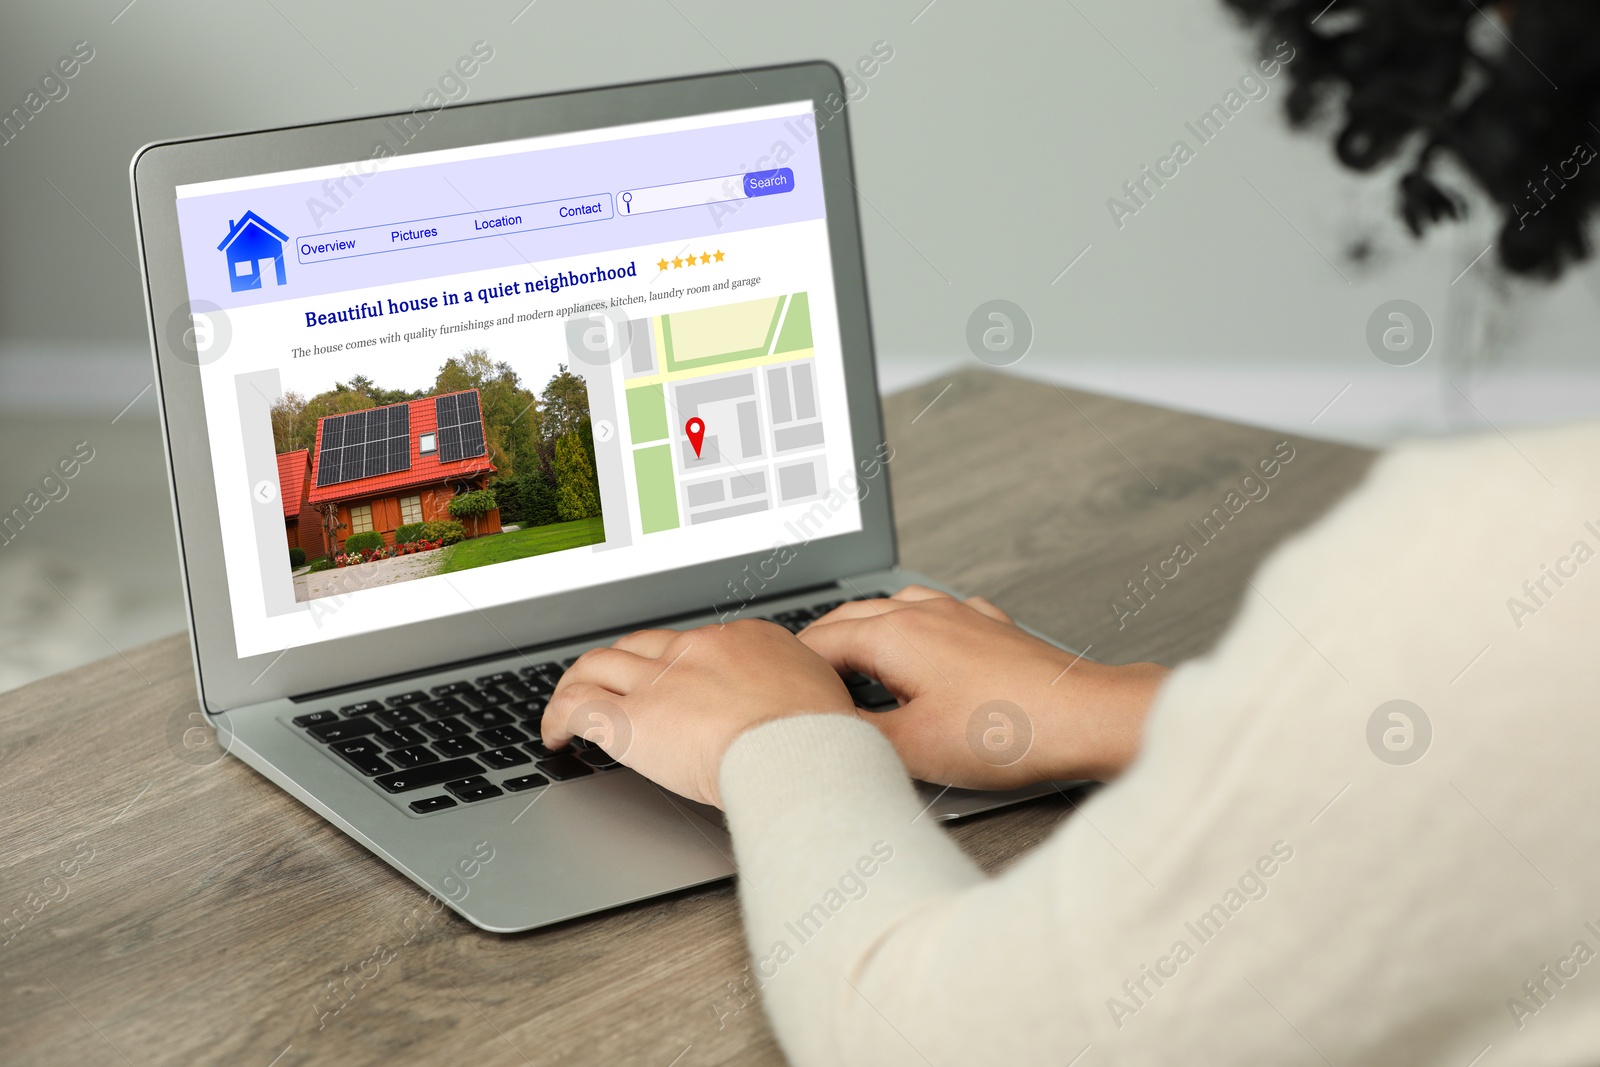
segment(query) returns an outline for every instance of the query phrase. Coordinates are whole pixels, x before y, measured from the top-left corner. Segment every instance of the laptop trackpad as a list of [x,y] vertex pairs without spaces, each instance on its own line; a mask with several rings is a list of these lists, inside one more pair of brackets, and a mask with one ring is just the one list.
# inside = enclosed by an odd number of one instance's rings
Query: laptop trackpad
[[439,856],[487,841],[494,858],[476,866],[476,877],[446,876],[454,861],[446,861],[439,876],[423,878],[430,888],[476,924],[491,930],[512,931],[589,913],[733,875],[732,846],[717,811],[676,797],[631,771],[614,771],[576,782],[552,785],[531,793],[505,797],[475,811],[476,819],[453,826],[448,813],[427,819],[429,832],[443,831],[450,843],[436,842],[432,852]]

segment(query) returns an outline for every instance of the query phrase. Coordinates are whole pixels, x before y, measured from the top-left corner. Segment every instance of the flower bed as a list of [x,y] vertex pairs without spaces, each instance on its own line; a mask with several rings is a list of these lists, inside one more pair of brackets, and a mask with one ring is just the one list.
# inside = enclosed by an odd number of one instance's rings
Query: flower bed
[[435,550],[443,546],[441,541],[423,541],[419,540],[392,546],[387,546],[367,550],[336,554],[333,558],[337,567],[352,566],[383,559]]

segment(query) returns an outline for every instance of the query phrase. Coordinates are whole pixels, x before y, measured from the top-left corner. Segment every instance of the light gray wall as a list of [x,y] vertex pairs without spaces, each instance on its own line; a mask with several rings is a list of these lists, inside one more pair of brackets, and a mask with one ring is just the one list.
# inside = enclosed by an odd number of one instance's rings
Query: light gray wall
[[[0,689],[182,627],[173,534],[154,412],[126,172],[132,153],[151,140],[412,108],[473,40],[488,40],[497,54],[472,85],[474,99],[820,57],[847,66],[882,40],[896,53],[851,111],[882,380],[890,387],[974,362],[964,343],[966,319],[982,300],[1007,297],[1030,312],[1038,338],[1017,371],[1309,433],[1380,442],[1405,429],[1482,426],[1481,417],[1529,422],[1600,409],[1590,325],[1599,291],[1592,270],[1553,291],[1494,297],[1490,256],[1451,284],[1491,239],[1489,219],[1413,244],[1391,218],[1392,184],[1337,173],[1324,138],[1290,136],[1280,120],[1283,80],[1246,107],[1120,230],[1105,203],[1176,139],[1249,68],[1253,50],[1215,0],[934,1],[738,4],[691,0],[330,3],[294,0],[201,3],[197,0],[12,0],[0,5],[0,113],[9,112],[74,41],[89,40],[96,56],[0,155],[0,471],[0,499],[8,508],[81,440],[99,456],[27,533],[0,553]],[[1416,300],[1438,321],[1437,354],[1408,369],[1378,363],[1362,339],[1372,309],[1394,296]],[[1461,373],[1488,358],[1505,360],[1510,378]],[[1486,308],[1498,324],[1487,346],[1472,342]],[[1364,267],[1348,261],[1346,249],[1364,240],[1373,250]]]
[[[852,113],[878,336],[886,353],[959,353],[968,312],[990,296],[1013,298],[1036,318],[1038,351],[1106,356],[1331,361],[1360,357],[1360,327],[1374,304],[1396,294],[1442,308],[1449,280],[1481,248],[1461,234],[1414,246],[1389,218],[1390,185],[1336,174],[1324,139],[1287,135],[1280,120],[1281,78],[1119,231],[1105,204],[1144,163],[1153,163],[1248,68],[1249,45],[1217,2],[1081,0],[1071,4],[921,0],[756,5],[664,0],[603,4],[570,2],[332,4],[277,0],[227,6],[187,0],[116,2],[9,5],[0,39],[0,102],[9,109],[74,41],[89,40],[96,56],[0,157],[0,331],[7,358],[57,345],[141,358],[143,324],[125,172],[132,151],[148,140],[413,107],[450,61],[482,37],[497,53],[473,86],[474,99],[822,56],[845,66],[882,39],[896,51]],[[1367,268],[1349,262],[1344,249],[1363,238],[1376,248]],[[1580,292],[1575,314],[1593,312],[1593,285]],[[1051,283],[1085,246],[1093,246],[1068,274]]]

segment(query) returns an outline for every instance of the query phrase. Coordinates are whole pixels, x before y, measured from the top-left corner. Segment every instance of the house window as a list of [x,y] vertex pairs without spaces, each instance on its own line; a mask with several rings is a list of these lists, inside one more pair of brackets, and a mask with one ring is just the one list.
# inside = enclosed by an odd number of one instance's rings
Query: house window
[[422,433],[419,438],[419,452],[424,455],[435,453],[437,449],[436,444],[436,434],[432,433]]
[[240,277],[251,275],[253,265],[251,261],[247,260],[241,260],[235,262],[234,266],[236,275]]
[[423,522],[423,515],[420,495],[413,495],[399,499],[399,504],[402,524],[414,524]]
[[350,507],[350,528],[352,533],[370,532],[373,528],[371,506],[364,504]]

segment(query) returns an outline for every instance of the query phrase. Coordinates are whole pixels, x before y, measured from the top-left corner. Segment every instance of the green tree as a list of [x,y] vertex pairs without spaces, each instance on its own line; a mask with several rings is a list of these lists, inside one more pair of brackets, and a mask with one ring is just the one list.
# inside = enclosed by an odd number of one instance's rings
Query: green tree
[[436,395],[468,389],[478,389],[489,457],[503,476],[512,476],[537,463],[541,431],[541,416],[537,396],[522,385],[516,372],[506,362],[493,360],[480,348],[449,358],[440,368],[432,392]]
[[270,416],[276,451],[281,454],[310,446],[298,443],[306,438],[302,430],[306,400],[302,395],[290,390],[271,405]]
[[557,502],[556,488],[550,477],[541,467],[536,466],[517,480],[518,493],[517,504],[521,513],[519,517],[522,525],[529,527],[552,524],[561,520]]
[[556,467],[556,501],[559,517],[565,521],[590,517],[601,513],[593,469],[580,439],[574,431],[559,439],[555,445]]
[[419,398],[426,394],[419,391],[414,391],[383,389],[375,384],[372,379],[364,375],[357,375],[344,383],[335,383],[334,392],[343,392],[370,399],[374,406],[387,406]]
[[544,428],[547,440],[553,443],[570,434],[579,433],[582,427],[590,422],[590,414],[587,387],[583,379],[572,374],[563,363],[544,388],[542,395]]
[[374,399],[339,385],[333,390],[315,395],[308,400],[293,392],[287,393],[271,406],[271,418],[276,450],[280,453],[314,447],[319,419],[329,415],[346,413],[376,406]]
[[371,397],[376,387],[372,380],[366,376],[358,374],[347,383],[336,383],[336,389],[352,392]]

